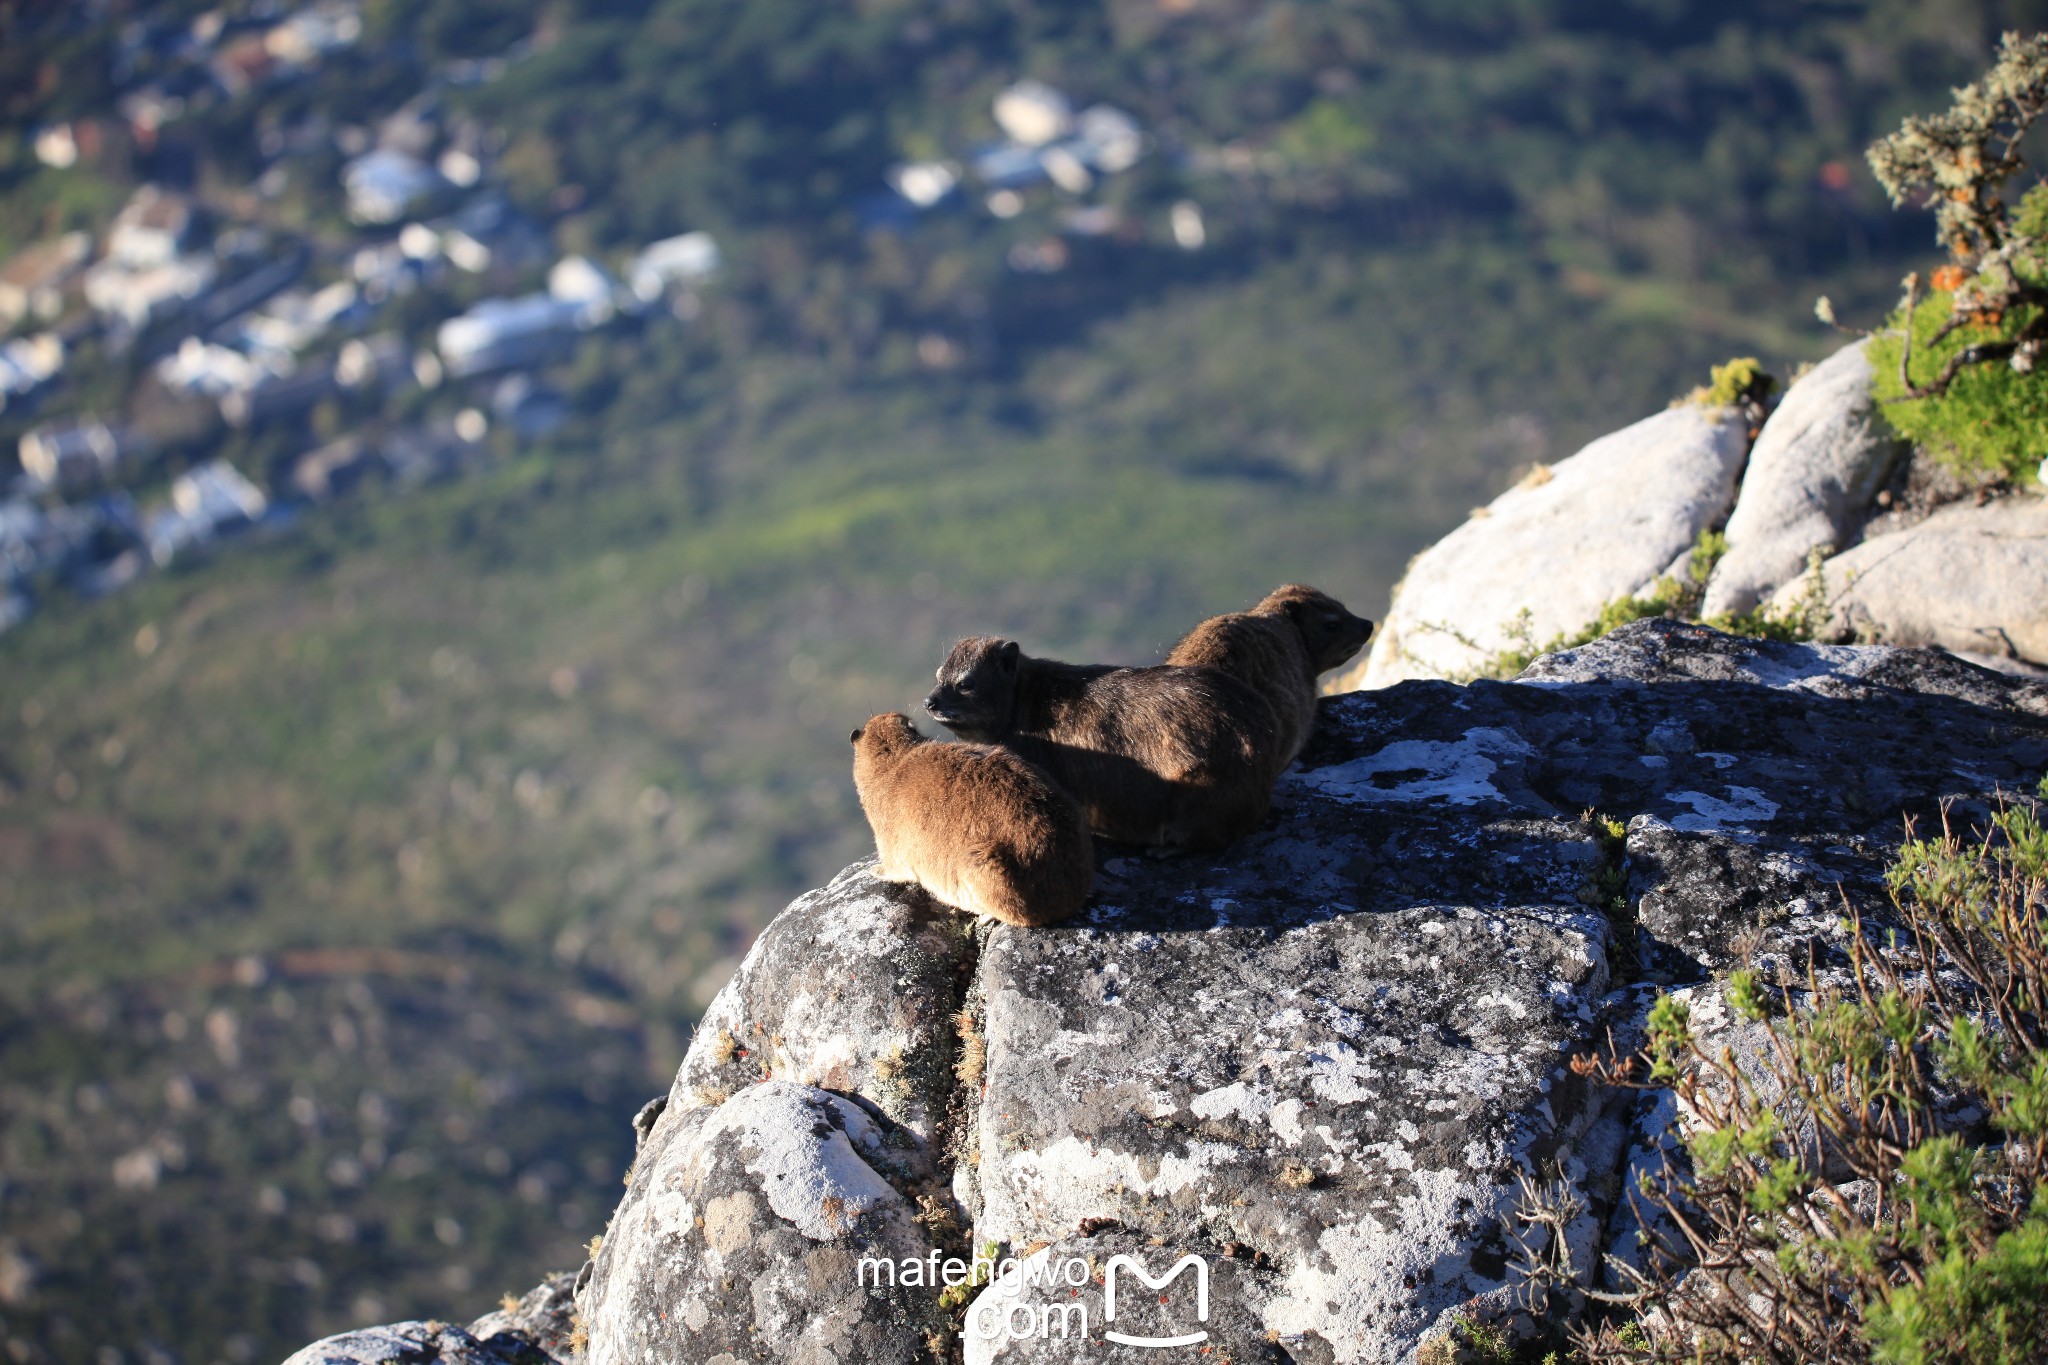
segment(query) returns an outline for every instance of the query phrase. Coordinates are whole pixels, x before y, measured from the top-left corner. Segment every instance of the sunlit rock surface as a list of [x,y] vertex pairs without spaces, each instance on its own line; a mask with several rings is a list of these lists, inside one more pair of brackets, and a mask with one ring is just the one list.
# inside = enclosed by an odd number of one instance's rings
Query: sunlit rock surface
[[[1982,506],[1959,502],[1939,509],[1908,529],[1868,539],[1821,565],[1825,615],[1824,633],[1908,645],[1931,645],[2038,669],[2048,666],[2048,499],[2037,491],[1999,499]],[[1806,588],[1796,580],[1780,591],[1773,603],[1781,611],[1795,611]]]
[[1750,454],[1737,501],[1726,525],[1727,549],[1707,583],[1701,616],[1748,612],[1805,571],[1812,549],[1828,554],[1855,542],[1875,496],[1907,449],[1884,423],[1871,392],[1872,369],[1865,355],[1865,341],[1846,346],[1795,382],[1764,424]]
[[1748,419],[1737,409],[1680,405],[1608,435],[1509,490],[1410,562],[1364,664],[1345,675],[1344,686],[1382,687],[1405,679],[1471,677],[1500,652],[1579,631],[1595,620],[1606,603],[1644,591],[1688,553],[1700,531],[1717,527],[1730,513],[1748,450]]

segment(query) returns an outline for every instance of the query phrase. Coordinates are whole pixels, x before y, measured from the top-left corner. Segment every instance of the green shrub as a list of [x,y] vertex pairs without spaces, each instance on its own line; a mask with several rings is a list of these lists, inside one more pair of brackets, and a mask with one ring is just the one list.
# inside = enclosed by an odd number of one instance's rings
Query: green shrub
[[[1962,474],[1988,479],[2032,480],[2048,447],[2048,382],[2030,368],[2023,372],[2010,362],[1963,364],[1937,394],[1915,399],[1909,393],[1934,387],[1960,355],[1990,343],[2009,344],[2038,325],[2043,309],[2031,304],[2021,305],[1994,324],[1978,320],[1957,327],[1951,291],[1937,291],[1915,302],[1910,330],[1916,338],[1939,338],[1914,347],[1907,373],[1900,371],[1907,333],[1906,309],[1895,312],[1871,343],[1869,353],[1875,372],[1872,389],[1893,426],[1919,448]],[[2030,201],[2042,195],[2039,187],[2028,196]]]
[[[2048,341],[2048,191],[2037,185],[2016,205],[2006,202],[2006,184],[2025,168],[2020,143],[2048,105],[2048,35],[2006,34],[1995,66],[1979,81],[1955,90],[1953,106],[1943,114],[1905,120],[1900,129],[1869,148],[1868,162],[1896,205],[1932,203],[1936,214],[1938,239],[1952,260],[1929,279],[1932,292],[1923,298],[1918,272],[1906,276],[1903,302],[1874,341],[1875,391],[1899,430],[1929,454],[1962,472],[1988,479],[2031,479],[2048,447],[2048,398],[2036,366]],[[1832,310],[1824,298],[1816,311],[1831,322]]]
[[[1677,1229],[1644,1271],[1617,1265],[1633,1292],[1602,1297],[1626,1314],[1579,1330],[1578,1348],[1590,1362],[1864,1361],[1916,1365],[2038,1362],[2048,1358],[2048,954],[2041,949],[2048,908],[2048,841],[2037,802],[2013,801],[1979,837],[1907,838],[1887,878],[1903,929],[1880,940],[1855,923],[1850,985],[1764,981],[1755,971],[1732,973],[1724,995],[1736,1014],[1771,1033],[1745,1064],[1702,1040],[1683,1001],[1663,996],[1650,1013],[1647,1045],[1633,1057],[1589,1061],[1577,1069],[1613,1085],[1672,1089],[1698,1123],[1684,1139],[1685,1157],[1637,1192]],[[1531,1264],[1540,1283],[1569,1277],[1571,1266],[1553,1252]],[[1853,1178],[1837,1184],[1821,1179],[1822,1151]]]

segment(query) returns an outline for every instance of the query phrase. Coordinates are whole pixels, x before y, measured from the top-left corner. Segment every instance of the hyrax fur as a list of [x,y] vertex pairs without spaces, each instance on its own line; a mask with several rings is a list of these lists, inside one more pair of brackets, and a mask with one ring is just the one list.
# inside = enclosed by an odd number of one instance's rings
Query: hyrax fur
[[1250,611],[1221,615],[1204,621],[1182,639],[1167,655],[1168,664],[1209,667],[1227,673],[1260,694],[1272,708],[1277,732],[1272,771],[1275,777],[1292,763],[1306,743],[1315,718],[1318,675],[1350,660],[1372,635],[1373,623],[1351,613],[1340,602],[1312,587],[1290,583],[1269,594]]
[[875,835],[879,859],[876,875],[884,880],[916,882],[946,905],[1014,925],[1039,926],[1067,919],[1079,910],[1093,887],[1093,843],[1080,807],[1041,772],[1014,753],[994,745],[936,742],[918,733],[904,714],[885,712],[852,733],[854,778],[859,800]]
[[1271,803],[1272,778],[1267,757],[1276,741],[1272,709],[1256,693],[1226,674],[1207,668],[1082,666],[1024,656],[1014,641],[982,636],[958,641],[938,671],[938,685],[925,701],[931,716],[964,740],[1000,743],[1033,762],[1080,802],[1091,828],[1104,837],[1159,848],[1219,849],[1259,827]]

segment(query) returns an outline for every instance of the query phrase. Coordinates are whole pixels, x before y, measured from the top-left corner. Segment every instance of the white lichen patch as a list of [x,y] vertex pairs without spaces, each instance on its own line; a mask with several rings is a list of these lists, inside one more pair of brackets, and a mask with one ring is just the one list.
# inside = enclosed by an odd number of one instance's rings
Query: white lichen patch
[[1304,1109],[1303,1102],[1298,1099],[1290,1098],[1272,1106],[1268,1121],[1274,1132],[1290,1147],[1300,1145],[1303,1137],[1302,1116]]
[[1438,1311],[1496,1283],[1469,1273],[1473,1226],[1479,1216],[1499,1216],[1500,1187],[1457,1171],[1413,1171],[1407,1193],[1387,1202],[1384,1211],[1327,1226],[1317,1240],[1317,1254],[1290,1263],[1283,1290],[1264,1310],[1265,1327],[1282,1336],[1314,1332],[1330,1343],[1338,1363],[1406,1360]]
[[1692,807],[1694,813],[1677,817],[1670,822],[1672,828],[1684,832],[1741,831],[1776,817],[1779,807],[1757,788],[1730,786],[1726,800],[1695,791],[1672,792],[1668,799]]
[[1758,651],[1743,661],[1737,674],[1739,678],[1769,687],[1806,691],[1814,690],[1814,685],[1838,679],[1860,677],[1885,655],[1896,652],[1884,647],[1802,644],[1771,652]]
[[[1046,1246],[1016,1262],[1016,1269],[992,1280],[971,1302],[966,1321],[971,1322],[1004,1323],[1011,1305],[1030,1302],[1032,1286],[1041,1283],[1047,1277],[1051,1248]],[[991,1332],[986,1335],[970,1331],[963,1334],[965,1365],[990,1365],[999,1358],[1010,1343],[1007,1332]]]
[[1374,753],[1343,763],[1297,775],[1294,780],[1332,798],[1353,803],[1413,803],[1434,801],[1459,806],[1503,798],[1492,780],[1503,762],[1528,757],[1535,752],[1520,736],[1506,729],[1481,727],[1466,731],[1460,741],[1403,740],[1391,743]]
[[699,1138],[700,1151],[712,1152],[736,1144],[775,1214],[811,1240],[824,1241],[844,1235],[858,1218],[900,1198],[863,1158],[883,1152],[883,1137],[861,1109],[840,1097],[785,1082],[771,1081],[752,1088],[724,1104]]
[[1216,1120],[1232,1116],[1253,1122],[1268,1113],[1273,1105],[1270,1096],[1252,1091],[1244,1082],[1240,1081],[1207,1091],[1194,1097],[1188,1107],[1199,1118]]
[[1072,1231],[1082,1218],[1115,1215],[1120,1197],[1167,1199],[1188,1190],[1203,1191],[1215,1186],[1214,1172],[1242,1162],[1244,1153],[1223,1143],[1190,1141],[1184,1153],[1145,1157],[1092,1144],[1072,1135],[1034,1149],[1022,1149],[990,1156],[996,1149],[984,1127],[982,1179],[983,1209],[975,1230],[976,1243],[988,1240],[1019,1246],[1054,1240]]

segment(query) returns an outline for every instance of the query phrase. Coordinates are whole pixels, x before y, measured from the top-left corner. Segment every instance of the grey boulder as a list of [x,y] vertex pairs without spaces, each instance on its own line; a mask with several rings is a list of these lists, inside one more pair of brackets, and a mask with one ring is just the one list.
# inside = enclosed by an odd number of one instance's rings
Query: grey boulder
[[336,1335],[300,1349],[286,1360],[285,1365],[533,1365],[533,1348],[513,1335],[481,1340],[465,1329],[450,1324],[414,1321],[371,1328]]
[[819,1365],[908,1365],[930,1331],[930,1306],[901,1291],[863,1286],[860,1260],[921,1258],[925,1250],[904,1191],[923,1163],[914,1138],[853,1099],[787,1081],[768,1079],[718,1104],[684,1108],[672,1100],[653,1124],[638,1154],[631,1181],[577,1297],[592,1365],[773,1360]]
[[[1952,503],[1904,530],[1869,539],[1821,565],[1826,615],[1820,631],[1827,636],[1908,645],[1937,645],[1960,653],[2048,666],[2048,497],[2023,493],[1984,504]],[[1779,591],[1772,603],[1774,610],[1794,611],[1807,588],[1797,580]]]
[[1225,1359],[1244,1365],[1315,1358],[1300,1337],[1286,1337],[1265,1327],[1263,1307],[1277,1296],[1277,1278],[1255,1253],[1239,1244],[1166,1245],[1112,1225],[1045,1245],[989,1285],[968,1308],[961,1331],[963,1365],[1144,1365],[1161,1359],[1160,1350],[1177,1350],[1181,1358]]
[[957,1009],[975,953],[973,921],[937,906],[916,889],[874,880],[865,863],[846,869],[829,885],[800,898],[777,917],[706,1011],[677,1080],[673,1100],[681,1108],[717,1102],[768,1076],[867,1097],[894,1121],[929,1142],[952,1092],[953,1011]]
[[1746,613],[1805,571],[1811,549],[1829,554],[1852,543],[1874,498],[1906,449],[1882,419],[1870,391],[1871,368],[1862,340],[1843,348],[1794,383],[1760,430],[1725,530],[1728,548],[1709,579],[1701,611],[1703,616]]
[[1382,687],[1406,679],[1472,677],[1494,656],[1529,640],[1540,643],[1581,630],[1595,620],[1606,603],[1643,592],[1687,554],[1700,531],[1718,525],[1729,512],[1748,447],[1747,420],[1739,410],[1681,405],[1614,432],[1496,498],[1490,505],[1416,558],[1403,577],[1363,667],[1346,674],[1338,686]]
[[464,1327],[438,1322],[412,1321],[346,1332],[306,1346],[289,1357],[284,1365],[565,1365],[574,1358],[572,1276],[558,1273],[505,1307]]

